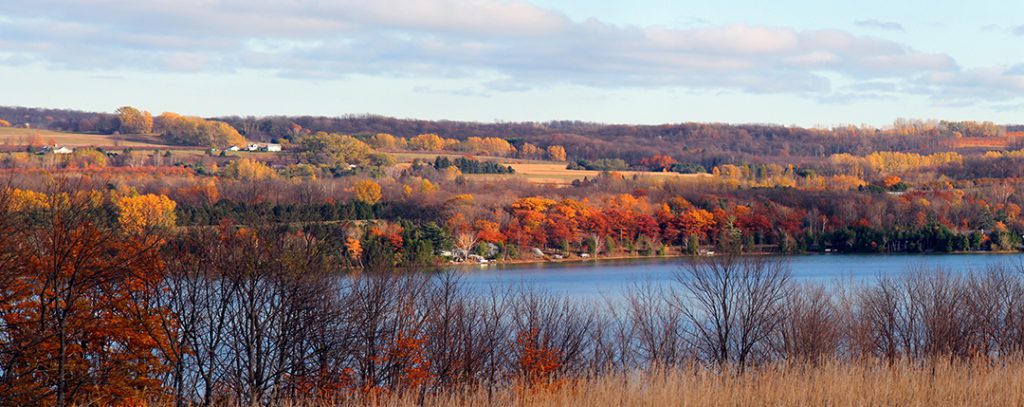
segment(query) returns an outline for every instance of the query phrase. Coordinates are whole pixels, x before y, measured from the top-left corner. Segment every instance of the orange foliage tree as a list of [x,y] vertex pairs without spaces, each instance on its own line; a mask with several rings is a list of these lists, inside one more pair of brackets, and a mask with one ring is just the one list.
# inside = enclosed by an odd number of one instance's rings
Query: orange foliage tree
[[523,384],[528,388],[533,389],[548,387],[558,387],[560,383],[553,380],[555,375],[562,365],[561,360],[561,353],[556,347],[543,345],[538,327],[519,331],[516,337],[516,342],[519,348],[517,364],[522,375]]
[[667,172],[676,162],[671,156],[659,154],[641,159],[640,164],[644,166],[648,167],[652,170]]
[[168,338],[149,334],[147,326],[158,323],[160,315],[136,312],[135,296],[148,287],[147,280],[161,278],[163,264],[157,252],[163,240],[153,235],[126,235],[106,220],[102,202],[97,202],[94,196],[62,184],[50,187],[46,194],[46,205],[35,205],[31,212],[3,212],[8,235],[18,245],[0,244],[0,264],[3,268],[0,310],[0,389],[6,402],[17,405],[139,404],[154,398],[163,391],[159,378],[166,367],[157,355]]

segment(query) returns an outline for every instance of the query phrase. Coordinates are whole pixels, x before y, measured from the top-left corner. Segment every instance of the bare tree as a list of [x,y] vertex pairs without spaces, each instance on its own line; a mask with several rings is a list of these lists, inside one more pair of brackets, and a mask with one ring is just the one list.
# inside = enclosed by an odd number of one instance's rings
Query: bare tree
[[709,361],[719,365],[734,364],[741,368],[749,364],[770,357],[772,337],[780,334],[785,320],[785,301],[791,288],[788,266],[780,259],[767,257],[726,255],[694,259],[676,274],[676,281],[684,288],[683,293],[677,294],[673,302],[675,307],[690,323],[690,329],[696,345]]
[[842,337],[839,313],[831,292],[821,285],[800,285],[785,299],[785,322],[782,334],[781,353],[783,357],[816,363],[837,355]]

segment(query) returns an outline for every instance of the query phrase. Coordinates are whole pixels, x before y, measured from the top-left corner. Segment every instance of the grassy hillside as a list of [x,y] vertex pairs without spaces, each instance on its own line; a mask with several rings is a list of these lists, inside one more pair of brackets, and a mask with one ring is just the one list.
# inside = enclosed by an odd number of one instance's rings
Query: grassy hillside
[[137,147],[142,148],[151,147],[155,148],[167,146],[152,136],[128,135],[116,135],[94,134],[63,132],[49,130],[18,128],[0,128],[0,144],[8,146],[25,146],[33,143],[54,144],[72,147],[83,147],[87,146],[104,147]]

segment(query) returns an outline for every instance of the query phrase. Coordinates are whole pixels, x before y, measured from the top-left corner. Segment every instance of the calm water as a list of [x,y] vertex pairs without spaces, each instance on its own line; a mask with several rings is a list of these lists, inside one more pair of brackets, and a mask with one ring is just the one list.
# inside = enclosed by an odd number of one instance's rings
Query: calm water
[[[616,296],[638,283],[674,283],[674,274],[680,270],[681,258],[666,259],[596,260],[580,262],[469,266],[461,267],[462,280],[473,290],[488,291],[490,287],[522,284],[537,288],[552,294],[560,294],[575,297],[587,297]],[[979,270],[994,264],[1013,266],[1024,264],[1024,254],[897,255],[849,255],[827,254],[823,255],[804,255],[788,257],[788,263],[794,280],[828,284],[837,281],[869,281],[880,276],[892,276],[916,270],[933,270],[940,268],[948,271],[965,273],[974,270]]]

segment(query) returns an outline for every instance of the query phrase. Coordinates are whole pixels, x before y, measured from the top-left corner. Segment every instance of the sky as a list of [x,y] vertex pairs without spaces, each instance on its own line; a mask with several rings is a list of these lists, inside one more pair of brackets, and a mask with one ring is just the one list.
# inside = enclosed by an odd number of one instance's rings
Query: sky
[[691,122],[764,123],[807,126],[886,125],[898,118],[994,121],[998,123],[1024,123],[1024,18],[1024,1],[869,0],[836,2],[783,0],[699,1],[639,0],[615,2],[594,1],[306,0],[0,0],[0,105],[63,108],[108,112],[126,104],[155,112],[172,111],[192,115],[318,115],[375,114],[406,118],[467,120],[487,122],[569,120],[640,124]]

